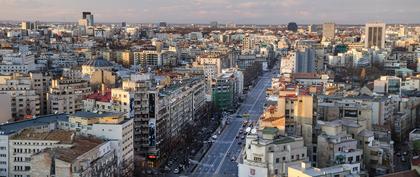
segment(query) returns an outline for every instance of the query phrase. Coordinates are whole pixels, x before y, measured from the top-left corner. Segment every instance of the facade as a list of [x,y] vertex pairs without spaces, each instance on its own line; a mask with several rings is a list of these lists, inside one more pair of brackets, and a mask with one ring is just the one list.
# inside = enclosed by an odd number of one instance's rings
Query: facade
[[4,100],[0,100],[0,102],[4,102],[1,104],[9,104],[9,109],[10,107],[12,121],[18,120],[22,120],[26,118],[32,118],[33,116],[37,116],[41,115],[41,102],[41,98],[39,94],[37,94],[39,90],[35,90],[33,86],[35,86],[30,78],[24,79],[26,78],[20,78],[12,76],[3,76],[2,79],[2,83],[0,83],[0,92],[5,98]]
[[377,48],[381,49],[385,47],[385,37],[386,27],[385,23],[367,23],[365,29],[365,48],[377,47]]
[[345,131],[341,122],[336,121],[328,122],[323,122],[319,121],[321,128],[321,133],[318,137],[317,144],[317,167],[323,168],[343,164],[358,164],[358,168],[357,171],[360,171],[363,163],[363,150],[358,148],[358,141],[355,139]]
[[235,109],[237,104],[239,94],[237,88],[240,87],[237,81],[237,79],[233,73],[224,73],[226,74],[222,74],[213,81],[212,86],[212,100],[215,106],[220,110],[226,111],[230,111]]
[[330,23],[324,23],[323,26],[323,41],[330,41],[334,39],[335,37],[335,23],[328,22]]
[[247,177],[249,173],[252,169],[265,172],[258,176],[264,177],[263,176],[269,177],[275,176],[279,177],[283,176],[287,176],[287,169],[289,165],[303,161],[307,159],[307,150],[303,143],[303,139],[298,137],[291,137],[279,136],[277,128],[264,128],[260,133],[256,134],[251,134],[246,137],[246,141],[245,146],[243,157],[243,163],[239,163],[239,177]]
[[59,130],[50,132],[48,126],[41,129],[24,129],[10,137],[8,147],[9,145],[9,159],[8,157],[9,165],[9,176],[31,176],[31,156],[44,150],[45,149],[49,148],[66,147],[70,148],[72,146],[74,139],[74,133],[67,131],[61,131]]
[[83,98],[90,94],[91,94],[91,90],[90,86],[88,82],[80,79],[60,78],[62,79],[56,79],[51,81],[51,86],[47,94],[48,104],[48,113],[65,113],[72,114],[78,111],[83,111]]
[[380,78],[374,81],[374,92],[380,94],[384,94],[388,95],[389,94],[400,95],[401,93],[401,82],[402,84],[401,78],[393,76],[381,76]]
[[348,164],[332,166],[333,167],[322,168],[318,168],[312,167],[310,163],[306,162],[302,162],[301,164],[297,164],[288,168],[288,177],[348,177],[346,176],[358,177],[359,170],[357,165]]
[[31,170],[30,171],[30,176],[49,176],[72,177],[95,177],[99,176],[106,177],[116,177],[118,168],[116,163],[117,159],[113,148],[110,142],[104,142],[101,140],[89,138],[76,138],[73,142],[71,147],[59,147],[50,149],[46,149],[32,155],[30,163]]
[[133,52],[133,60],[134,65],[138,65],[138,66],[146,71],[149,67],[153,68],[158,67],[162,65],[161,56],[156,50],[145,50],[136,52],[138,51]]
[[65,130],[69,130],[74,131],[81,135],[86,136],[92,135],[99,138],[108,140],[112,148],[115,149],[116,163],[118,168],[113,170],[114,172],[119,174],[122,176],[126,176],[128,177],[133,175],[134,167],[134,157],[133,134],[133,119],[124,119],[124,113],[117,113],[103,112],[99,113],[83,112],[76,112],[78,113],[69,116],[68,122],[66,121],[58,122],[59,128]]

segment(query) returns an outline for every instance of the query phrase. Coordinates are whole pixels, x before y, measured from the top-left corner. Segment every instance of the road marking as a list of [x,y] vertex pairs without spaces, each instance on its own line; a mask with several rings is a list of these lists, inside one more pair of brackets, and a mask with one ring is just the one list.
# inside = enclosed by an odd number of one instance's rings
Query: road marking
[[[226,157],[228,152],[230,152],[230,150],[232,146],[235,143],[230,144],[230,145],[227,151],[224,155],[215,172],[217,174],[218,174],[223,163]],[[251,106],[251,111],[255,106],[255,105],[258,101],[258,99],[264,91],[264,89],[262,89],[261,92],[256,99],[252,107]],[[262,79],[258,81],[257,85],[259,85],[262,80]],[[236,134],[238,134],[240,130],[240,128],[239,128]]]

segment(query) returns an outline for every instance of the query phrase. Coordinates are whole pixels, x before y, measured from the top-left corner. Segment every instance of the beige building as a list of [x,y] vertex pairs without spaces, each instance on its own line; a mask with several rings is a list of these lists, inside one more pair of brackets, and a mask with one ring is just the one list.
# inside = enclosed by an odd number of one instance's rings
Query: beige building
[[47,94],[48,104],[48,113],[65,113],[72,114],[78,111],[83,111],[83,98],[91,93],[91,89],[89,83],[85,81],[78,79],[70,79],[62,78],[58,79],[52,80],[51,86]]
[[330,23],[324,23],[323,26],[323,35],[322,40],[325,41],[330,41],[334,39],[335,37],[335,23],[328,22]]
[[0,100],[0,103],[5,105],[10,104],[8,107],[10,107],[12,121],[25,119],[30,118],[34,116],[39,116],[41,113],[41,97],[37,93],[33,86],[33,82],[29,79],[21,79],[14,76],[2,76],[0,79],[0,94],[2,94],[5,99]]
[[60,129],[76,131],[78,134],[86,136],[92,135],[99,138],[108,140],[113,148],[115,149],[115,154],[117,157],[117,163],[118,169],[114,170],[123,176],[127,176],[128,177],[133,175],[134,167],[134,157],[133,134],[133,119],[125,119],[124,113],[118,113],[102,112],[98,113],[86,112],[78,112],[74,114],[69,116],[68,122],[58,122]]
[[149,67],[154,68],[162,65],[161,56],[161,54],[155,50],[142,50],[144,51],[139,51],[133,52],[134,58],[134,65],[138,65],[141,68],[147,70]]
[[358,141],[351,136],[353,135],[347,134],[346,128],[345,130],[341,121],[340,120],[328,122],[318,121],[318,124],[321,128],[321,133],[318,137],[317,144],[317,167],[323,168],[341,164],[358,164],[358,171],[360,171],[361,165],[363,161],[363,150],[358,148]]
[[71,148],[74,140],[74,133],[67,131],[51,131],[50,133],[48,126],[45,126],[41,129],[25,129],[17,133],[9,138],[9,176],[31,176],[31,159],[32,155],[41,152],[47,148],[55,148],[59,147],[64,148]]
[[79,137],[74,139],[72,143],[72,147],[59,147],[51,149],[47,149],[35,154],[31,158],[31,167],[30,176],[38,177],[43,176],[78,177],[117,177],[116,171],[118,170],[117,163],[117,159],[115,155],[115,151],[110,142],[104,142],[101,140],[90,138]]

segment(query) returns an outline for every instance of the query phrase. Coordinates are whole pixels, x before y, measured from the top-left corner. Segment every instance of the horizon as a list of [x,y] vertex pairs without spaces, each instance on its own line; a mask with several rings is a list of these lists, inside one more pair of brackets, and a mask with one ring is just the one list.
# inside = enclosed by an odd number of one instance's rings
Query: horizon
[[416,24],[420,23],[418,17],[420,13],[417,8],[420,6],[420,1],[416,0],[405,0],[401,1],[385,0],[354,0],[350,2],[346,1],[326,0],[312,1],[314,0],[261,0],[257,2],[250,0],[177,0],[173,1],[161,0],[156,1],[150,0],[141,0],[137,1],[131,0],[114,1],[110,0],[93,0],[86,2],[79,0],[72,1],[60,0],[0,0],[2,14],[0,21],[32,21],[55,22],[77,22],[81,17],[82,11],[88,11],[92,12],[97,22],[104,23],[126,22],[129,23],[155,23],[161,21],[169,22],[172,24],[197,24],[208,23],[212,21],[217,21],[222,24],[286,24],[289,22],[294,21],[300,24],[321,24],[328,21],[339,22],[336,24],[364,24],[371,21],[382,21],[388,24]]

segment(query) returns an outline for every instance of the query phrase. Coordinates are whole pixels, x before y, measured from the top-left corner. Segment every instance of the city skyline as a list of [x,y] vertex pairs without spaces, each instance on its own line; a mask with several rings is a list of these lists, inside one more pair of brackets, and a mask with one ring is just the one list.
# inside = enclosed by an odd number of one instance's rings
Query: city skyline
[[79,0],[74,1],[30,0],[0,0],[2,6],[0,9],[2,12],[1,21],[12,20],[25,20],[32,21],[36,20],[50,22],[76,22],[80,17],[80,11],[90,11],[95,14],[96,21],[105,23],[126,21],[130,23],[154,23],[160,21],[165,21],[171,23],[207,23],[211,21],[217,21],[221,23],[256,24],[285,24],[291,21],[295,21],[299,24],[318,24],[328,21],[333,21],[339,24],[362,24],[372,21],[382,21],[386,23],[419,23],[416,17],[420,16],[420,12],[415,8],[420,6],[420,1],[412,0],[397,1],[387,0],[374,0],[364,1],[360,0],[340,2],[332,0],[313,1],[307,0],[264,0],[257,2],[250,0],[215,0],[211,1],[205,0],[197,0],[189,1],[185,0],[169,1],[164,0],[158,1],[147,0],[133,1],[135,0],[113,1],[109,0],[101,1],[95,0],[86,2]]

